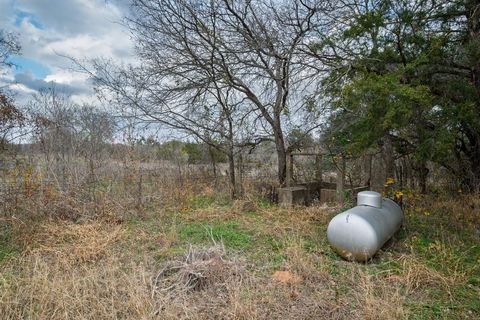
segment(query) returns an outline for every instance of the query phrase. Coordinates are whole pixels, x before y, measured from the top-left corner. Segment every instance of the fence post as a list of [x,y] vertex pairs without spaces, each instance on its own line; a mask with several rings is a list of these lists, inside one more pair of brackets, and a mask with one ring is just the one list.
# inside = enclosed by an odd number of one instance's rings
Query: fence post
[[322,155],[319,154],[315,156],[315,163],[316,171],[315,173],[316,181],[320,183],[322,182],[322,172],[323,174],[322,165],[322,159],[323,159]]
[[287,154],[287,158],[286,177],[286,186],[289,187],[293,186],[293,156],[289,151]]
[[337,201],[339,204],[343,206],[344,202],[344,186],[345,174],[346,166],[345,159],[343,156],[339,156],[339,158],[337,164],[337,174],[336,189]]

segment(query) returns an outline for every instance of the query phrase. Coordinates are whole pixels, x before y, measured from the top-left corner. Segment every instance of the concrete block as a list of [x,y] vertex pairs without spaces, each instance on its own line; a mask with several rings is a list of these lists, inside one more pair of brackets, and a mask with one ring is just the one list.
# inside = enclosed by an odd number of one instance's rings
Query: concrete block
[[278,191],[279,200],[279,204],[283,206],[306,205],[309,198],[308,193],[308,189],[304,186],[297,186],[293,187],[289,187],[281,188]]

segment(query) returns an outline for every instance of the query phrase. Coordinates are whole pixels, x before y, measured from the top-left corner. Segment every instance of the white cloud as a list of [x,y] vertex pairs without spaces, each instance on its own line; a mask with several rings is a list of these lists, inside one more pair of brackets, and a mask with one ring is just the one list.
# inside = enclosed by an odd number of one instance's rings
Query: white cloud
[[[61,55],[68,56],[81,60],[102,57],[109,58],[119,62],[134,62],[133,44],[125,27],[120,24],[125,14],[126,7],[124,1],[86,0],[0,0],[0,29],[7,29],[16,31],[19,35],[19,39],[22,46],[22,57],[33,60],[50,70],[50,74],[42,79],[30,79],[25,73],[18,78],[25,82],[16,87],[21,93],[30,92],[24,88],[31,90],[43,83],[48,84],[49,82],[65,85],[81,99],[85,99],[89,95],[94,96],[87,76],[75,73],[69,69],[72,62]],[[15,24],[19,12],[25,13],[19,23]]]
[[58,69],[58,70],[51,74],[46,76],[44,80],[47,82],[52,81],[63,84],[74,84],[78,82],[86,82],[88,79],[88,75],[79,73],[64,69]]
[[38,92],[35,90],[30,88],[25,85],[20,83],[12,84],[10,88],[21,93],[28,94],[32,94]]
[[98,100],[97,100],[96,96],[95,96],[91,94],[75,94],[70,97],[73,102],[80,105],[85,104],[89,104],[94,105],[98,104]]

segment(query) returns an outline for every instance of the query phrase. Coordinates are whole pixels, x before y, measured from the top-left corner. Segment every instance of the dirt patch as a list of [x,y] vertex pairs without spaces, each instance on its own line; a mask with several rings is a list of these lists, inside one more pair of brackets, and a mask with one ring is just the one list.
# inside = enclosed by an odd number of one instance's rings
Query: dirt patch
[[299,276],[291,272],[287,271],[277,271],[272,275],[273,279],[283,284],[297,284],[301,282],[302,280]]

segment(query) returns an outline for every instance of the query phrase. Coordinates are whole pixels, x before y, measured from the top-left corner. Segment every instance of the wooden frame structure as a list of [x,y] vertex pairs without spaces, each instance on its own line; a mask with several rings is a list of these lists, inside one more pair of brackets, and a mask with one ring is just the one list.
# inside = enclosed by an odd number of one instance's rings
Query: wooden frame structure
[[[322,176],[323,171],[321,164],[324,156],[329,154],[321,152],[291,152],[287,154],[286,182],[286,186],[279,189],[279,202],[284,205],[307,204],[312,200],[312,196],[316,194],[320,201],[329,202],[334,201],[343,206],[345,199],[345,181],[346,159],[340,156],[337,165],[337,176],[336,183],[327,182],[323,181]],[[294,156],[315,156],[316,169],[314,182],[300,183],[295,183],[293,178],[294,160]],[[348,190],[355,194],[361,191],[367,190],[368,186],[355,187],[349,186]]]

